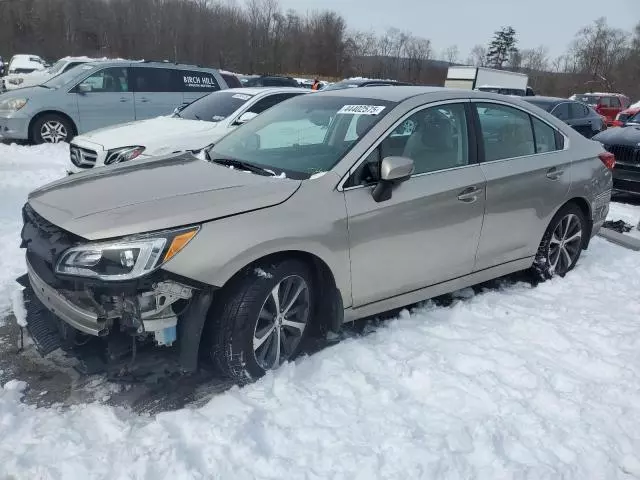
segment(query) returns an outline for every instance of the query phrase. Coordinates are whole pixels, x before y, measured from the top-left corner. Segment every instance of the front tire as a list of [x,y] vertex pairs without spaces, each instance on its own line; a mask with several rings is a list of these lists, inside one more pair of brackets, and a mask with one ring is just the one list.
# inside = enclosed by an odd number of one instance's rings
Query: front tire
[[314,309],[313,283],[310,269],[302,262],[290,259],[265,264],[249,269],[225,289],[221,306],[214,310],[211,357],[223,374],[242,384],[260,378],[266,371],[278,368],[281,364],[294,358],[299,353],[311,326]]
[[563,277],[574,268],[584,247],[587,233],[587,224],[583,211],[576,205],[570,202],[559,210],[550,223],[543,237],[533,264],[533,270],[539,280],[547,280],[557,275]]
[[32,128],[32,139],[35,144],[69,142],[73,137],[74,132],[73,127],[69,120],[60,115],[54,114],[46,114],[36,120]]

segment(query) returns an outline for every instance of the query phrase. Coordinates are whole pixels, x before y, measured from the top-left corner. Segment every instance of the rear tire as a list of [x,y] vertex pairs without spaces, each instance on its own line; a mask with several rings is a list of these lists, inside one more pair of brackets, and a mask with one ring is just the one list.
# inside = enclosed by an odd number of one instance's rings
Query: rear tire
[[580,208],[572,202],[561,208],[552,219],[542,239],[532,267],[532,271],[537,280],[542,281],[550,279],[555,276],[563,277],[574,268],[584,247],[588,233],[587,224],[584,214]]
[[45,114],[33,123],[31,136],[34,144],[53,143],[70,142],[74,135],[74,128],[70,121],[61,115],[53,114]]
[[283,363],[293,359],[299,352],[311,328],[314,309],[313,281],[310,269],[298,260],[288,259],[259,265],[248,269],[225,289],[220,305],[212,311],[211,338],[211,357],[220,371],[238,383],[245,384],[263,376],[267,370],[276,369]]

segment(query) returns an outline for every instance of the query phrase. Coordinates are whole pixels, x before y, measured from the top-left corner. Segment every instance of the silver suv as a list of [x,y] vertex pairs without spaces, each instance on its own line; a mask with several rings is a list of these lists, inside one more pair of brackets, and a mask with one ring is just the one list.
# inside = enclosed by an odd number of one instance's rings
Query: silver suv
[[217,70],[193,66],[148,62],[110,61],[86,63],[52,78],[41,85],[12,91],[0,95],[0,140],[29,140],[35,143],[56,143],[70,140],[73,136],[103,127],[172,113],[174,109],[184,103],[189,103],[209,93],[228,87]]
[[28,279],[37,299],[63,323],[86,336],[109,338],[128,333],[138,342],[177,343],[183,368],[196,369],[199,348],[213,358],[222,371],[239,381],[255,378],[295,356],[310,330],[339,329],[340,323],[374,315],[517,271],[531,269],[541,280],[570,272],[609,212],[614,157],[545,111],[520,100],[487,93],[420,87],[374,87],[307,94],[281,103],[226,136],[207,152],[208,162],[186,154],[124,164],[95,172],[80,173],[32,192],[24,209],[23,247],[27,250]]

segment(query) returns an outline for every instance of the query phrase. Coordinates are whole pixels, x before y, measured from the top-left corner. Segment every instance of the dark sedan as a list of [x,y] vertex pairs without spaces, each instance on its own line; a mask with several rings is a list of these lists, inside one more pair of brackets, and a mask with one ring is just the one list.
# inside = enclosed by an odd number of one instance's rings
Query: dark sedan
[[606,124],[602,116],[589,106],[583,103],[571,100],[561,98],[540,96],[523,97],[523,99],[545,110],[574,128],[574,129],[587,138],[591,138],[595,135],[606,129]]
[[614,154],[616,161],[615,167],[613,171],[613,187],[614,191],[632,194],[636,195],[640,195],[640,111],[627,120],[622,127],[614,128],[610,129],[595,136],[593,140],[601,142],[606,150]]

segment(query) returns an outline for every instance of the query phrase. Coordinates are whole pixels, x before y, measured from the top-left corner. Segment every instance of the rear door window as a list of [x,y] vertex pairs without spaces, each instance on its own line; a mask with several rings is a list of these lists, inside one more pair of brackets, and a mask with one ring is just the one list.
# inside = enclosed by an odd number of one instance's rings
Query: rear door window
[[477,103],[476,107],[480,122],[485,155],[485,161],[491,161],[532,155],[536,153],[533,130],[529,115],[521,110],[500,104],[482,103]]
[[531,117],[535,135],[535,139],[536,153],[545,153],[558,150],[558,147],[556,143],[556,130],[547,124],[535,117]]
[[181,91],[176,88],[178,83],[175,80],[175,70],[162,68],[140,67],[133,67],[133,83],[135,92],[155,93],[166,92],[172,92]]
[[178,84],[181,91],[186,92],[211,92],[221,90],[218,82],[213,74],[205,71],[193,71],[181,70],[179,73],[179,80]]

